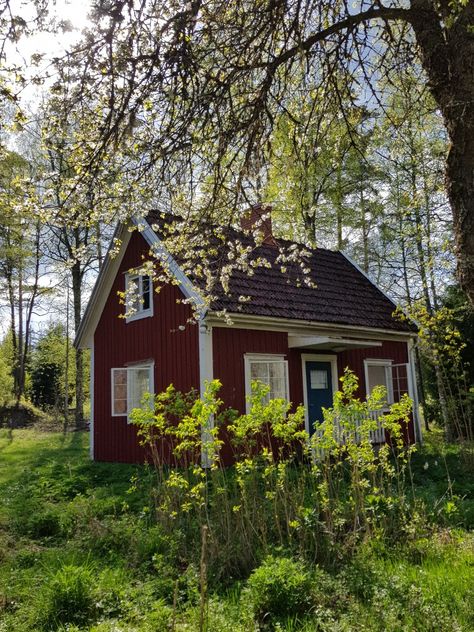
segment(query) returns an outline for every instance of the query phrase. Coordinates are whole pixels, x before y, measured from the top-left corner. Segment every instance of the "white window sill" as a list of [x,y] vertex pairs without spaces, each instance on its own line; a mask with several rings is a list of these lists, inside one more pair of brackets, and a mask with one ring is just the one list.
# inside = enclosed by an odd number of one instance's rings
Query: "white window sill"
[[126,323],[132,322],[134,321],[153,316],[153,312],[150,308],[148,310],[136,313],[131,316],[126,318]]

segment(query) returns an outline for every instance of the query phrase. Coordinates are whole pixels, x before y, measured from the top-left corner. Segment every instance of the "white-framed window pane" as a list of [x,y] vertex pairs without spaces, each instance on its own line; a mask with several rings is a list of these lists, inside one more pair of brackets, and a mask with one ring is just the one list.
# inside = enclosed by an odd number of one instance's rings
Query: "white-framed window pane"
[[267,400],[281,398],[288,399],[288,391],[286,367],[286,362],[282,360],[269,361],[263,360],[250,361],[250,376],[252,381],[257,380],[270,387],[269,392],[265,399]]
[[277,398],[286,398],[286,386],[284,378],[270,378],[270,398],[274,399]]
[[112,415],[127,415],[127,396],[128,392],[127,385],[127,369],[112,369]]
[[151,312],[152,308],[152,281],[150,275],[132,275],[127,275],[126,286],[126,309],[132,319],[134,315],[141,314],[145,312]]
[[116,368],[112,369],[112,416],[127,416],[133,408],[141,408],[145,393],[153,393],[153,367],[150,365],[145,366],[122,368]]
[[129,411],[135,408],[140,408],[142,405],[142,401],[145,394],[152,392],[151,377],[151,372],[149,367],[138,367],[136,368],[129,368],[128,373],[129,377],[128,382],[128,388],[129,392],[128,401],[128,405]]
[[141,276],[142,286],[142,310],[144,311],[150,309],[151,297],[151,278],[147,275],[142,277]]
[[140,299],[140,280],[139,276],[129,276],[127,282],[127,290],[126,299],[127,311],[131,312],[132,314],[140,311],[141,302]]
[[284,379],[285,373],[285,363],[282,361],[274,361],[268,363],[270,379]]
[[310,370],[310,385],[311,389],[322,390],[328,389],[328,370]]
[[381,385],[388,389],[387,374],[387,368],[385,365],[381,365],[369,364],[367,368],[368,382],[367,389],[367,393],[370,394],[376,386],[380,386]]
[[269,376],[268,369],[268,363],[266,362],[256,361],[251,363],[250,367],[251,379],[254,380],[258,380],[268,385]]

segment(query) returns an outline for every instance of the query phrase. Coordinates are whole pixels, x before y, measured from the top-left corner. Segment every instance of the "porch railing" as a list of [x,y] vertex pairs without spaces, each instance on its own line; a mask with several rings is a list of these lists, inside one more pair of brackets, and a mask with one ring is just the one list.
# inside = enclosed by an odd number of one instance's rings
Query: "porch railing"
[[[341,424],[336,420],[334,424],[334,437],[338,444],[341,445],[351,442],[359,444],[362,438],[361,434],[358,430],[361,426],[363,422],[363,418],[353,418],[349,423]],[[385,431],[381,418],[387,411],[385,410],[369,411],[369,416],[372,421],[376,422],[374,429],[369,431],[369,440],[374,445],[385,443],[386,438]],[[323,436],[323,428],[318,428],[315,432],[316,435]]]

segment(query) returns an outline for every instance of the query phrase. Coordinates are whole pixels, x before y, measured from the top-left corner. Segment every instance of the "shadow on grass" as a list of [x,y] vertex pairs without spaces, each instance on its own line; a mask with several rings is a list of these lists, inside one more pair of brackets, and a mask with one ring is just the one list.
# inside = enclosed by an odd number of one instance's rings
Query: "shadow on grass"
[[6,441],[4,445],[0,445],[0,452],[4,450],[12,444],[13,440],[13,431],[11,428],[7,428],[3,434],[2,439],[4,435],[5,439],[6,437]]

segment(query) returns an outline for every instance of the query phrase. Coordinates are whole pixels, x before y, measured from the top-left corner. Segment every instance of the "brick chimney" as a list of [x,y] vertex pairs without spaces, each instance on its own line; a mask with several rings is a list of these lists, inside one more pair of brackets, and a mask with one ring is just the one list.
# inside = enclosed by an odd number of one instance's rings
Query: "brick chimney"
[[242,230],[254,233],[258,231],[263,234],[263,243],[266,245],[277,246],[272,230],[272,223],[271,216],[272,208],[270,205],[256,204],[244,211],[240,221]]

